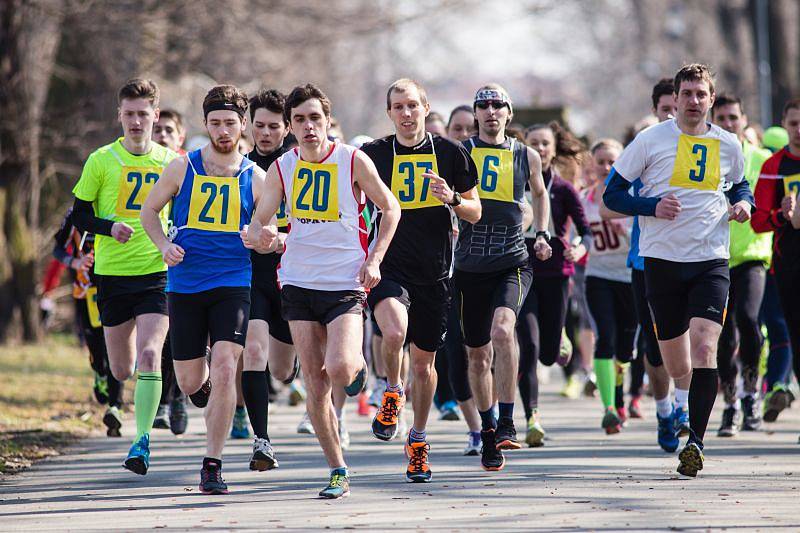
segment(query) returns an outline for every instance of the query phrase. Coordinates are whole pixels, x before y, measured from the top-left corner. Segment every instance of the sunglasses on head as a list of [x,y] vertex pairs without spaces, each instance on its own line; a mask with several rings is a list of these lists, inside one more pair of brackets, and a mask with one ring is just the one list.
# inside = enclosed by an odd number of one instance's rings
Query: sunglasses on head
[[479,101],[475,103],[475,107],[482,109],[487,109],[490,107],[497,110],[501,109],[509,104],[499,101]]

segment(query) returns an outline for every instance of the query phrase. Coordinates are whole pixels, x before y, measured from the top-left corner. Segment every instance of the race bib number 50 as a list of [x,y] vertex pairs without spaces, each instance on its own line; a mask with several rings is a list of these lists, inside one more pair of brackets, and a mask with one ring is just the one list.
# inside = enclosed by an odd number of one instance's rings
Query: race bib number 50
[[720,139],[695,137],[681,134],[679,138],[676,157],[670,182],[671,186],[698,190],[717,191],[720,181]]
[[140,214],[142,206],[152,188],[159,178],[162,169],[158,167],[139,167],[123,166],[119,184],[119,190],[117,198],[116,215],[127,218],[138,218]]

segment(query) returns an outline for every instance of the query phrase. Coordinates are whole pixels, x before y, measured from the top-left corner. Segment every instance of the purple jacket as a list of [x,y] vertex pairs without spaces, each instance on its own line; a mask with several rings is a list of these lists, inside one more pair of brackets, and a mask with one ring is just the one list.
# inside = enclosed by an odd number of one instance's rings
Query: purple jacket
[[550,243],[553,253],[550,259],[543,261],[537,259],[533,250],[534,239],[525,239],[528,246],[534,277],[553,277],[572,276],[575,270],[574,264],[564,258],[564,251],[569,245],[569,221],[575,224],[577,232],[581,237],[592,234],[584,213],[579,194],[571,184],[560,177],[555,169],[551,166],[549,170],[543,171],[544,185],[549,188],[552,225],[552,237]]

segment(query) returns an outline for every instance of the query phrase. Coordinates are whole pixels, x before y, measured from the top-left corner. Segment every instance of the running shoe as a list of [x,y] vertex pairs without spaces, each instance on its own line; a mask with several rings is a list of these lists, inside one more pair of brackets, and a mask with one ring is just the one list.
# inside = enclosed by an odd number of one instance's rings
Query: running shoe
[[296,406],[304,402],[306,398],[306,394],[302,384],[296,380],[291,383],[289,397],[288,402],[289,406]]
[[689,422],[689,415],[688,410],[681,407],[675,407],[674,412],[674,417],[675,431],[679,437],[684,437],[689,436],[691,430]]
[[307,412],[304,412],[303,416],[297,427],[297,434],[306,434],[313,435],[315,432],[309,416]]
[[244,406],[236,406],[230,436],[233,439],[250,439],[250,433],[248,425],[247,414],[246,410]]
[[722,416],[722,421],[717,433],[717,437],[734,437],[738,432],[741,419],[741,413],[736,407],[731,405],[726,407],[723,411]]
[[338,433],[340,445],[341,449],[344,451],[348,449],[351,441],[349,432],[347,429],[343,419],[338,419]]
[[170,429],[170,425],[167,414],[167,404],[159,404],[156,415],[154,419],[153,426],[151,426],[155,429]]
[[514,424],[513,418],[509,417],[500,417],[498,421],[495,437],[498,450],[512,450],[521,448],[521,444],[518,442],[516,430]]
[[112,406],[107,409],[102,421],[107,428],[107,436],[112,437],[121,437],[122,417],[119,408],[115,406]]
[[396,437],[398,430],[398,420],[405,402],[405,395],[387,390],[383,393],[383,397],[381,405],[374,418],[372,424],[372,431],[375,437],[384,441],[389,441]]
[[674,412],[663,418],[656,414],[658,423],[657,436],[657,440],[659,445],[665,452],[672,453],[676,451],[680,443],[679,439],[674,428]]
[[782,411],[789,407],[794,398],[790,390],[783,384],[780,383],[775,385],[771,391],[766,395],[764,403],[764,410],[763,421],[770,423],[775,422]]
[[457,421],[461,419],[458,404],[454,401],[448,401],[443,404],[440,409],[440,415],[438,419],[448,421]]
[[561,340],[559,354],[556,359],[556,363],[560,366],[565,367],[570,363],[573,353],[573,346],[567,334],[565,329],[562,329]]
[[210,464],[202,467],[200,474],[201,480],[199,485],[199,489],[202,494],[211,495],[215,495],[228,494],[228,488],[222,476],[222,470],[221,466]]
[[525,441],[528,447],[540,447],[544,446],[545,431],[540,423],[538,413],[534,413],[527,423],[527,431]]
[[275,457],[273,448],[268,440],[257,437],[254,437],[253,452],[249,464],[249,469],[255,471],[265,471],[277,468],[279,467],[279,463]]
[[641,408],[640,402],[641,396],[635,396],[630,399],[628,410],[630,418],[635,419],[645,419],[643,412]]
[[467,443],[464,449],[463,454],[465,456],[476,456],[480,454],[481,448],[481,432],[471,432],[471,431],[467,433],[468,437]]
[[498,471],[504,468],[505,464],[505,460],[502,451],[497,448],[494,429],[481,430],[481,439],[482,443],[481,452],[481,464],[483,469],[487,471]]
[[359,416],[369,416],[371,413],[371,408],[368,402],[369,397],[366,392],[363,392],[358,395],[357,402],[357,412]]
[[762,420],[759,411],[758,401],[756,397],[747,394],[741,401],[743,417],[742,425],[741,429],[744,431],[758,431],[762,425]]
[[199,408],[205,408],[208,402],[212,388],[212,384],[209,378],[201,387],[199,390],[192,394],[188,394],[189,398],[194,405]]
[[629,418],[626,406],[622,405],[616,408],[617,415],[620,421],[620,423],[623,427],[627,425],[627,422]]
[[128,455],[123,465],[123,467],[139,475],[145,475],[149,467],[149,458],[150,454],[149,445],[149,434],[143,434],[131,447]]
[[368,404],[378,409],[381,405],[383,395],[388,385],[385,378],[376,378],[375,381],[374,387],[371,391]]
[[428,443],[424,442],[406,442],[405,447],[405,453],[409,461],[406,473],[406,481],[412,483],[427,483],[431,481],[432,477],[432,473],[429,466],[428,458],[430,447]]
[[186,432],[188,421],[188,414],[186,406],[186,399],[183,397],[173,400],[170,404],[169,413],[169,423],[171,432],[175,435],[180,435]]
[[283,385],[289,385],[295,380],[299,373],[300,367],[299,359],[296,355],[294,359],[293,369],[291,375],[282,381]]
[[580,397],[583,386],[579,378],[574,374],[568,377],[566,381],[564,386],[560,392],[560,395],[569,399],[577,399]]
[[690,439],[679,455],[679,464],[677,471],[682,475],[689,477],[696,477],[698,472],[703,469],[704,457],[702,451],[702,444],[698,444],[694,440]]
[[319,496],[322,498],[331,499],[336,499],[349,496],[350,492],[349,487],[349,476],[346,469],[342,468],[338,468],[331,472],[329,483],[326,488],[319,492]]
[[94,379],[93,392],[95,397],[99,404],[103,405],[107,404],[109,400],[108,391],[107,377],[103,376],[96,372],[94,372]]
[[365,391],[369,375],[368,366],[364,360],[362,368],[357,374],[353,382],[346,386],[345,389],[347,396],[352,397],[357,396],[359,393]]
[[609,407],[606,411],[601,422],[601,426],[605,431],[606,435],[616,434],[620,432],[622,428],[621,421],[613,407]]
[[583,395],[591,398],[595,397],[598,389],[596,382],[596,375],[592,372],[586,372],[585,380],[583,388]]

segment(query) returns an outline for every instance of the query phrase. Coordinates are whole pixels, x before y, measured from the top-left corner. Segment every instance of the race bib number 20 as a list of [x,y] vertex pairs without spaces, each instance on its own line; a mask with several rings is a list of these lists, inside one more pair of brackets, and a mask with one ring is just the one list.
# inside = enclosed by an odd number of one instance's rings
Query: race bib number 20
[[312,163],[300,160],[297,164],[293,178],[291,206],[291,215],[295,218],[302,218],[323,221],[336,221],[340,220],[338,201],[338,164]]

